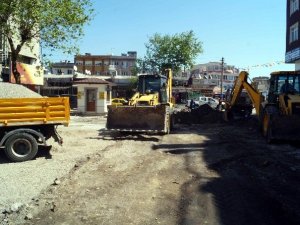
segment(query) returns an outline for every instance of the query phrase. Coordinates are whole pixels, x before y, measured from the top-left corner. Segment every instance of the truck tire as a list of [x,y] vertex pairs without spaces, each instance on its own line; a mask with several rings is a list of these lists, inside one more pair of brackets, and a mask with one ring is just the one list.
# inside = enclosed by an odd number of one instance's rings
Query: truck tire
[[36,140],[32,135],[25,133],[18,133],[13,135],[8,138],[5,144],[5,153],[9,159],[15,162],[20,162],[29,160],[33,159],[36,155],[38,150],[38,145]]

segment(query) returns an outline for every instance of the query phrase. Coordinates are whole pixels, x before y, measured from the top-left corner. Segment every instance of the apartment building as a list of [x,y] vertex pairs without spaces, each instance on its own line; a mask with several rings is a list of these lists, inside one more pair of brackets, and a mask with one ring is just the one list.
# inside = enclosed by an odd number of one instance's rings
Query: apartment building
[[192,80],[192,88],[196,90],[197,89],[199,89],[201,93],[205,94],[206,95],[210,95],[214,94],[215,90],[220,90],[221,84],[221,78],[223,78],[223,79],[222,82],[223,91],[225,91],[233,86],[235,80],[239,73],[239,71],[235,66],[231,65],[224,64],[223,67],[223,77],[222,77],[222,66],[220,62],[210,62],[208,63],[195,65],[190,71]]
[[295,70],[300,70],[300,37],[299,37],[300,19],[299,0],[287,0],[286,21],[286,47],[285,62],[288,63],[295,63]]
[[137,52],[133,51],[130,51],[125,54],[121,54],[120,56],[112,55],[91,55],[89,52],[84,55],[76,55],[74,61],[77,68],[77,72],[90,75],[111,76],[132,76],[132,70],[135,65],[137,57]]
[[74,73],[74,63],[69,61],[64,60],[66,61],[57,62],[52,64],[51,67],[51,73],[57,75],[73,75]]
[[[21,83],[27,85],[43,85],[43,73],[41,69],[40,54],[40,41],[34,38],[29,45],[25,45],[23,46],[18,59],[17,69],[21,75]],[[7,40],[4,36],[0,35],[0,65],[1,63],[0,70],[2,79],[7,82],[11,81],[12,76],[10,73],[10,48]]]

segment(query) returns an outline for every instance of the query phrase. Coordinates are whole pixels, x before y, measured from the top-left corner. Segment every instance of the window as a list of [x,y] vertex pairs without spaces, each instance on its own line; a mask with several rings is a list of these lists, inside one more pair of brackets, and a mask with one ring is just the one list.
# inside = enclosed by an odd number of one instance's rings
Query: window
[[73,71],[69,69],[67,70],[67,74],[73,74]]
[[290,43],[291,43],[298,40],[298,23],[295,24],[290,27]]
[[76,61],[76,65],[83,65],[83,61]]
[[88,66],[92,66],[92,61],[85,61],[85,65]]
[[95,66],[101,66],[102,65],[102,61],[95,61]]
[[299,10],[299,0],[290,0],[290,15],[292,15],[295,11]]

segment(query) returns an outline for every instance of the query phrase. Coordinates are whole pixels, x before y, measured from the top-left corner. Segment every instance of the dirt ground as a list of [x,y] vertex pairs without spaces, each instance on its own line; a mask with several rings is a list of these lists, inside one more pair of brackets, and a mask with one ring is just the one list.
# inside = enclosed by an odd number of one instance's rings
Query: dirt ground
[[[176,125],[174,132],[166,136],[139,134],[122,134],[106,131],[102,128],[96,132],[77,132],[79,124],[64,128],[60,132],[63,137],[73,140],[64,147],[65,151],[70,151],[84,139],[85,146],[82,146],[82,151],[95,147],[100,142],[107,142],[106,147],[97,149],[97,151],[77,163],[67,176],[61,179],[56,185],[51,185],[38,199],[38,203],[34,199],[29,206],[32,217],[23,223],[28,224],[103,224],[107,225],[126,224],[172,224],[187,225],[212,224],[235,225],[300,224],[300,150],[299,143],[276,143],[268,146],[258,131],[258,125],[254,117],[246,120],[241,120],[230,123],[215,123],[192,125]],[[86,123],[91,125],[89,129],[97,129],[93,125],[94,121],[86,118]]]

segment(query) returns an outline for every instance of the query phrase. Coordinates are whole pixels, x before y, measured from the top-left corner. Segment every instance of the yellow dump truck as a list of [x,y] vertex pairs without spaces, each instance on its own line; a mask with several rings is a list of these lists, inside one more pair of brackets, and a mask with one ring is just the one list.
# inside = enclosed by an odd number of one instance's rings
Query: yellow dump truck
[[47,145],[45,141],[52,137],[57,143],[62,144],[62,139],[56,131],[56,125],[63,125],[68,126],[70,119],[70,113],[69,98],[65,97],[54,97],[42,98],[0,98],[0,148],[4,148],[5,153],[9,159],[15,162],[19,162],[33,159],[37,153],[39,145]]

